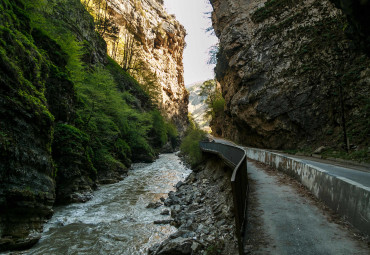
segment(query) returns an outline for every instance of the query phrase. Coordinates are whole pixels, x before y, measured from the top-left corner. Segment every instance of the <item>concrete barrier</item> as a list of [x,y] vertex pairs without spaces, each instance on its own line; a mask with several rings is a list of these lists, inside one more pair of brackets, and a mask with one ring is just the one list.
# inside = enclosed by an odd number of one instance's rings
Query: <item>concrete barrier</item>
[[290,175],[294,177],[310,190],[314,195],[325,203],[325,204],[336,212],[343,216],[355,227],[365,234],[370,235],[370,188],[358,183],[343,177],[334,176],[323,169],[309,164],[304,163],[298,159],[291,158],[284,155],[259,149],[250,148],[246,148],[246,153],[248,158],[262,162]]

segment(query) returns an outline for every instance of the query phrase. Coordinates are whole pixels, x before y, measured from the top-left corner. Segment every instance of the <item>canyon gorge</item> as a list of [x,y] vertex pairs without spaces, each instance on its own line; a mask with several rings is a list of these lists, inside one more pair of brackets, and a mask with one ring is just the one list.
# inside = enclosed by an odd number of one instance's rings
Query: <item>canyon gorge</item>
[[[54,207],[78,203],[76,212],[91,212],[85,224],[93,224],[97,213],[99,222],[106,224],[96,236],[103,237],[116,222],[114,210],[109,212],[113,218],[106,222],[98,207],[109,194],[114,194],[114,199],[105,202],[117,211],[123,199],[126,212],[119,215],[120,224],[133,223],[150,225],[155,231],[144,229],[149,239],[154,236],[166,241],[149,249],[155,240],[145,243],[145,250],[157,254],[165,254],[179,239],[189,253],[196,250],[203,252],[223,238],[228,238],[222,249],[223,254],[236,253],[236,242],[230,178],[231,170],[215,156],[204,160],[198,142],[206,136],[188,116],[188,107],[202,128],[210,126],[213,135],[225,138],[247,146],[296,152],[306,151],[311,152],[320,147],[353,155],[360,161],[370,161],[370,63],[369,0],[356,1],[346,0],[211,0],[213,29],[219,40],[215,78],[216,90],[221,98],[217,111],[204,105],[208,98],[200,93],[202,82],[187,91],[184,82],[183,52],[185,47],[186,31],[174,15],[167,14],[162,0],[0,0],[0,252],[29,249],[39,241],[46,225],[48,230],[57,227],[81,223],[74,212]],[[174,154],[158,155],[178,150],[185,135],[198,161],[190,162],[193,172]],[[164,227],[151,225],[157,214],[150,206],[154,202],[170,207],[159,219],[173,223]],[[135,210],[141,212],[142,220],[131,217],[130,191],[135,190]],[[118,232],[107,237],[112,242],[103,247],[107,253],[115,241],[125,239]],[[49,248],[46,242],[37,248],[41,255]],[[46,223],[54,215],[54,208],[59,214],[58,218]],[[60,253],[66,248],[64,243],[58,243]],[[150,210],[150,222],[145,217],[145,210]],[[128,252],[123,247],[117,247],[117,252]],[[135,232],[135,224],[126,232]],[[205,243],[198,243],[196,238],[203,238]],[[143,247],[135,247],[136,251],[143,251]],[[68,221],[68,215],[73,215],[73,220]],[[166,199],[169,190],[174,192]],[[173,220],[166,219],[172,213]]]

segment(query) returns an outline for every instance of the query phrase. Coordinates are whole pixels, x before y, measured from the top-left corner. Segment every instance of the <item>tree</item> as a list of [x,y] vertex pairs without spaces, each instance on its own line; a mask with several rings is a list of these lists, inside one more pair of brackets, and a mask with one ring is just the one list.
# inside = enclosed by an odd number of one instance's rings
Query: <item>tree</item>
[[98,32],[102,37],[106,36],[110,37],[114,39],[118,37],[119,33],[119,27],[113,23],[108,11],[108,1],[106,0],[84,0],[82,2],[86,9],[87,10],[91,13],[94,18],[96,29]]
[[207,61],[207,64],[210,65],[216,65],[217,63],[217,57],[219,50],[219,45],[218,43],[214,45],[213,45],[210,47],[208,52],[209,58]]
[[216,114],[222,113],[224,109],[225,101],[220,90],[217,86],[217,84],[216,80],[212,79],[213,80],[208,80],[204,82],[201,86],[201,89],[200,96],[205,96],[207,97],[205,101],[208,107],[208,111],[206,112],[206,116],[209,117],[214,118]]

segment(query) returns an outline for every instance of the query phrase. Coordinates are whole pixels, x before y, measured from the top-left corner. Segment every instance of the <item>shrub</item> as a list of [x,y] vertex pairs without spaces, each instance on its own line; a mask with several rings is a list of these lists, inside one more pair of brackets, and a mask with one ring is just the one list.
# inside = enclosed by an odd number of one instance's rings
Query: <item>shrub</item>
[[225,100],[220,93],[212,103],[212,110],[216,115],[223,112],[224,111],[225,101]]
[[182,153],[188,156],[190,165],[193,167],[197,165],[201,162],[202,158],[202,153],[199,146],[199,142],[204,139],[205,139],[206,135],[206,132],[200,129],[199,128],[190,117],[189,120],[190,124],[185,137],[184,137],[180,147]]
[[166,126],[164,119],[158,110],[155,110],[151,112],[152,124],[152,129],[151,131],[153,136],[154,141],[153,145],[158,148],[162,147],[163,146],[167,143],[168,139],[167,133]]
[[178,144],[179,137],[177,128],[176,127],[172,122],[169,121],[164,124],[166,124],[166,128],[168,140],[170,140],[172,147],[175,148]]
[[205,101],[208,107],[208,109],[205,116],[215,118],[215,116],[220,114],[224,112],[225,101],[222,95],[221,91],[219,87],[217,87],[217,83],[216,80],[208,80],[203,83],[201,87],[201,91],[200,95],[202,96],[206,96],[207,97]]

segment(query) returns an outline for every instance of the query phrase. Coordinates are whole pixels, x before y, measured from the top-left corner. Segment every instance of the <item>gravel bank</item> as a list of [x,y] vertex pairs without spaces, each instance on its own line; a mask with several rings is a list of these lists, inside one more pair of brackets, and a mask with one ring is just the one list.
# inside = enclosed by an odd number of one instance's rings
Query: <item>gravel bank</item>
[[[178,231],[172,235],[165,241],[152,247],[149,251],[149,255],[204,254],[221,254],[225,255],[238,254],[237,245],[237,240],[235,236],[235,231],[231,188],[230,181],[232,170],[226,166],[221,160],[214,156],[211,156],[204,165],[200,166],[191,173],[184,183],[180,182],[176,185],[177,192],[170,192],[168,197],[163,204],[169,208],[173,220],[171,224],[177,227]],[[166,208],[162,211],[166,212]]]

